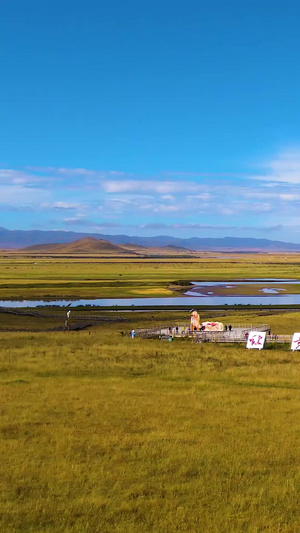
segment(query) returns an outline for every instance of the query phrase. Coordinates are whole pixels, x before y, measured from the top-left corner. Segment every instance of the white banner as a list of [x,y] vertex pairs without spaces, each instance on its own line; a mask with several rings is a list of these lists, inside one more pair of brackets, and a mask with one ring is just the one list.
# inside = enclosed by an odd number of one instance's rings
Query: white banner
[[218,322],[204,322],[203,321],[202,326],[204,326],[204,331],[222,331],[224,330],[224,326],[222,323]]
[[298,350],[296,351],[300,350],[300,333],[294,333],[292,340],[291,346],[291,350],[293,351]]
[[251,349],[263,349],[265,343],[266,337],[266,332],[250,331],[249,334],[247,341],[246,348]]

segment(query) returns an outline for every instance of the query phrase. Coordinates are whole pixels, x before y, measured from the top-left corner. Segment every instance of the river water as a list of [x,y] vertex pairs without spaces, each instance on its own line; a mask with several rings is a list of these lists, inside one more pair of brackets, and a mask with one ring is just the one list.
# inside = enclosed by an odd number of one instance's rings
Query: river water
[[[300,305],[300,294],[285,294],[285,286],[300,284],[300,280],[268,279],[257,279],[233,281],[226,281],[194,282],[192,288],[187,292],[185,296],[168,298],[122,298],[98,299],[60,300],[47,301],[41,300],[25,300],[21,301],[5,300],[0,301],[0,307],[17,308],[51,306],[65,306],[71,302],[73,308],[80,305],[87,306],[113,306],[117,308],[120,306],[135,307],[135,306],[149,308],[157,306],[185,306],[198,307],[202,305],[208,306],[231,305]],[[246,285],[264,283],[259,295],[251,296],[240,296],[230,294],[231,289],[238,285]],[[221,296],[213,293],[219,287],[226,288],[226,294]]]

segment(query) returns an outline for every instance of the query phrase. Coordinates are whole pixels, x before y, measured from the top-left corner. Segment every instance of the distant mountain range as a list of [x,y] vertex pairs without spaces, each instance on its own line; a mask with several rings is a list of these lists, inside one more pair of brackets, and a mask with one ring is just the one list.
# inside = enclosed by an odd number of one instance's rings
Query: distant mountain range
[[60,244],[67,244],[82,239],[89,238],[100,240],[108,241],[113,245],[120,245],[125,248],[124,253],[130,251],[130,245],[133,245],[132,252],[136,252],[136,246],[157,248],[158,247],[175,247],[178,253],[178,248],[185,252],[192,250],[203,251],[263,251],[267,252],[284,251],[292,251],[296,252],[300,251],[300,244],[264,239],[228,237],[222,238],[203,238],[199,237],[185,238],[178,238],[164,235],[152,237],[146,237],[122,235],[111,235],[88,233],[80,233],[63,231],[21,230],[10,230],[0,227],[0,249],[18,249],[35,245]]

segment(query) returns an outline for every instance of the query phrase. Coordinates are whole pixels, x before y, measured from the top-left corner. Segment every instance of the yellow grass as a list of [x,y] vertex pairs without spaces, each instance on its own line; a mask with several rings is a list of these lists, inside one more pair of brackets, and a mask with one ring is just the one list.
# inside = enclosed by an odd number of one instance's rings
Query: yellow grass
[[147,288],[143,289],[130,290],[131,295],[147,296],[151,297],[155,295],[159,292],[159,296],[172,297],[174,293],[170,290],[164,288],[160,288],[159,291],[155,288],[150,288],[146,289]]
[[[0,530],[7,533],[106,532],[246,532],[294,533],[300,530],[299,503],[300,354],[290,352],[287,347],[260,352],[248,351],[242,346],[199,345],[184,341],[170,343],[154,340],[131,339],[120,334],[125,325],[111,325],[80,333],[0,333],[0,370],[1,404],[0,436],[1,472]],[[127,332],[136,322],[126,324]],[[153,322],[144,315],[144,324]],[[298,320],[299,314],[285,318]],[[273,316],[277,323],[285,317]],[[287,319],[285,330],[290,327]]]

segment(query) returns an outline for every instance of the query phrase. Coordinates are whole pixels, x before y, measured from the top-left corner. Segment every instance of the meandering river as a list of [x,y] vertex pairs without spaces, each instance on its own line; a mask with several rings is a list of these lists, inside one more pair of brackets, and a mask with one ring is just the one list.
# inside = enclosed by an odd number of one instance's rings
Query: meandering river
[[[50,306],[65,306],[71,302],[73,307],[78,306],[98,306],[103,307],[112,306],[117,308],[121,306],[132,307],[142,307],[149,308],[159,306],[193,306],[198,307],[202,305],[208,306],[241,305],[300,305],[300,294],[284,294],[288,287],[300,284],[300,280],[270,279],[264,278],[262,279],[251,279],[228,281],[193,282],[193,286],[184,296],[168,298],[104,298],[69,300],[25,300],[21,301],[7,300],[0,301],[0,307],[16,308]],[[240,295],[232,294],[232,291],[239,287],[239,292],[243,292],[243,288],[250,284],[255,285],[264,285],[259,290],[259,294],[255,295]],[[220,289],[223,291],[222,295],[216,294]]]

